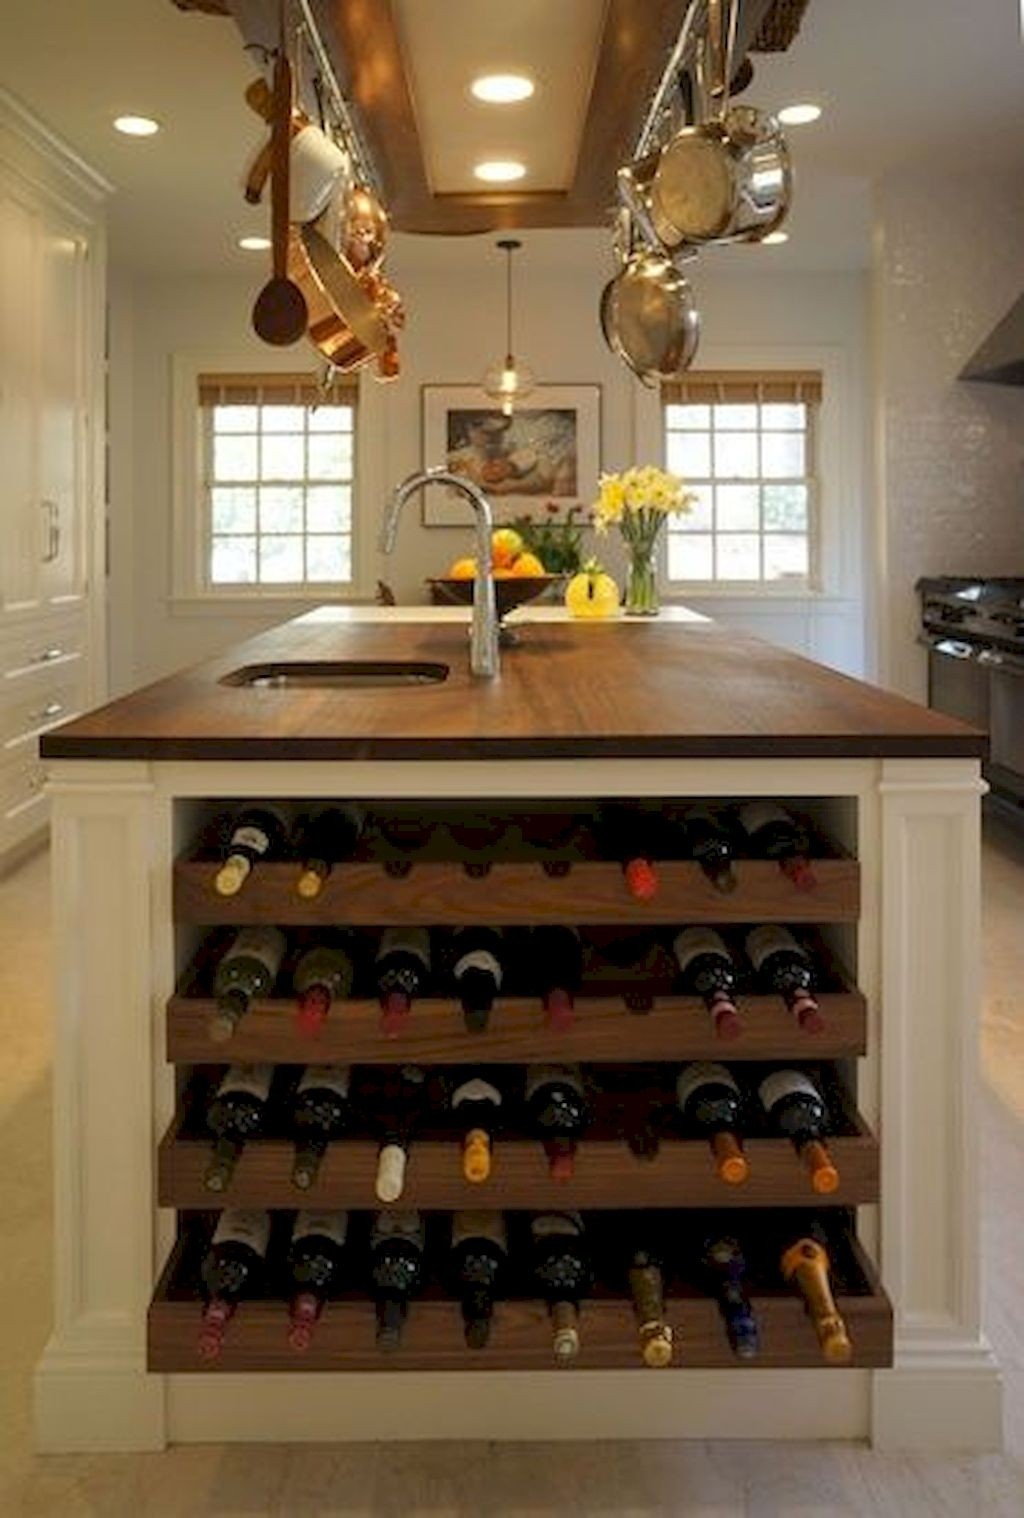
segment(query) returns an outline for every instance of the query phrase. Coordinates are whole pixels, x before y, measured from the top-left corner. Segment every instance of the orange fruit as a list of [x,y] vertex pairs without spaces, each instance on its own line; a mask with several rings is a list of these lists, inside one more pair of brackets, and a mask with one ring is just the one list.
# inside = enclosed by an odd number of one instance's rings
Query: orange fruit
[[546,574],[542,561],[534,554],[528,551],[522,553],[517,557],[512,566],[513,575],[517,577],[530,578],[542,577]]
[[456,580],[464,580],[475,579],[477,572],[477,565],[474,557],[465,557],[454,562],[448,573],[448,578]]
[[522,537],[514,529],[505,527],[497,529],[492,533],[492,553],[493,561],[496,567],[509,567],[523,549]]
[[493,572],[494,580],[515,578],[515,571],[513,567],[506,565],[495,565]]

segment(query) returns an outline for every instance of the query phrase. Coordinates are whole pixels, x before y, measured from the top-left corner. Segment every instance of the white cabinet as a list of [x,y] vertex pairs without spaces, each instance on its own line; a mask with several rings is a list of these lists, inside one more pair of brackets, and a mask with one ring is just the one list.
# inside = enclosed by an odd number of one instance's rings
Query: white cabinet
[[0,863],[46,819],[37,749],[39,731],[94,703],[103,696],[104,361],[105,243],[103,217],[106,185],[0,89],[0,637]]

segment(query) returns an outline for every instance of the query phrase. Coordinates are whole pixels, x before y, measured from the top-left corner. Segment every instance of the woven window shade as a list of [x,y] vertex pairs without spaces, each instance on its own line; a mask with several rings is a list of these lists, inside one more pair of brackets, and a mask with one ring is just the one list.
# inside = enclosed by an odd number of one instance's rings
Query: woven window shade
[[684,379],[664,383],[661,390],[663,402],[667,404],[752,403],[820,403],[822,396],[822,376],[820,371],[706,371],[691,371]]
[[233,372],[229,374],[206,373],[198,376],[199,402],[202,407],[263,404],[316,406],[329,405],[355,405],[358,394],[358,382],[353,378],[341,377],[326,390],[322,390],[316,376],[308,373],[250,374]]

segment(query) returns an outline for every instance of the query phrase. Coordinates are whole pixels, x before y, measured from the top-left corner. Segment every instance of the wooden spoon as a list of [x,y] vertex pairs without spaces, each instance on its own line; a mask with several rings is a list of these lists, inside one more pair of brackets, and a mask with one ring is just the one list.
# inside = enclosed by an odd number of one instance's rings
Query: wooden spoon
[[260,292],[253,307],[252,322],[257,335],[267,343],[277,346],[291,345],[303,336],[307,328],[308,314],[306,302],[301,290],[287,275],[289,226],[289,170],[292,87],[291,67],[282,44],[275,62],[271,148],[272,249],[273,273]]

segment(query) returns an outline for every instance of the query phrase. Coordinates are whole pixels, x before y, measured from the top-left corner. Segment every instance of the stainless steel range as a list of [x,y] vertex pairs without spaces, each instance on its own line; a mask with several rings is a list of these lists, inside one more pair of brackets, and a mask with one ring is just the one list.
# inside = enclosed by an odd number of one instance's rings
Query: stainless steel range
[[918,639],[929,651],[929,705],[987,730],[990,735],[990,761],[985,770],[996,802],[1013,809],[1024,822],[1024,578],[977,579],[945,577],[921,579],[916,586],[921,600],[922,630]]

